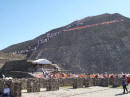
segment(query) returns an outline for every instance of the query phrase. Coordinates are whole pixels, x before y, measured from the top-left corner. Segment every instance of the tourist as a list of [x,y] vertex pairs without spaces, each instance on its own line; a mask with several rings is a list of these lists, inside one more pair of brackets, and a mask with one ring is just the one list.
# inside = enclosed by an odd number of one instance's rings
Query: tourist
[[42,71],[44,77],[45,70],[44,70],[42,66]]
[[1,97],[11,97],[10,94],[11,91],[10,90],[9,85],[6,84],[4,89],[3,92],[3,96]]
[[127,84],[128,82],[128,90],[130,93],[130,75],[128,75]]
[[122,80],[123,92],[123,94],[125,94],[125,90],[128,94],[127,83],[127,79],[125,75],[123,75]]
[[2,74],[3,79],[5,79],[6,78],[4,74]]

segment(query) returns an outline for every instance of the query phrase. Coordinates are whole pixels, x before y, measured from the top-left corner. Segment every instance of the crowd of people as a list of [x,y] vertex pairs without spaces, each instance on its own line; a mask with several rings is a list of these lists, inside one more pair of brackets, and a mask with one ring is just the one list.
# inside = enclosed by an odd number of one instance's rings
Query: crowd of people
[[57,72],[56,70],[53,72],[48,72],[44,70],[42,70],[43,74],[40,74],[42,75],[35,77],[38,78],[51,78],[49,77],[54,78],[76,78],[74,77],[81,78],[88,78],[86,77],[93,78],[122,78],[123,76],[124,75],[128,78],[129,74],[107,74],[108,73],[100,74],[99,73],[95,74],[94,73],[92,74],[85,73],[79,74],[67,73],[61,72]]
[[40,37],[40,39],[38,39],[35,45],[29,46],[25,49],[17,51],[14,51],[13,54],[21,54],[28,53],[30,51],[34,51],[38,49],[41,44],[45,44],[46,43],[53,38],[60,34],[60,32],[52,32],[54,33],[49,33],[45,34],[45,36],[44,37]]
[[95,24],[93,24],[82,26],[72,28],[64,30],[62,30],[66,32],[67,31],[80,30],[86,28],[88,28],[101,25],[108,24],[117,23],[125,20],[122,19],[120,20],[115,20],[103,22]]
[[50,40],[58,35],[62,32],[72,31],[75,30],[79,30],[83,29],[97,26],[102,25],[116,23],[124,21],[125,20],[121,19],[119,20],[115,20],[103,22],[95,24],[86,25],[75,27],[73,27],[69,26],[71,25],[67,26],[67,28],[57,32],[49,33],[46,34],[45,37],[41,37],[39,40],[38,39],[36,44],[32,46],[28,46],[28,48],[26,49],[13,52],[13,53],[18,54],[28,53],[29,51],[33,51],[38,49],[39,45],[42,44],[46,43]]

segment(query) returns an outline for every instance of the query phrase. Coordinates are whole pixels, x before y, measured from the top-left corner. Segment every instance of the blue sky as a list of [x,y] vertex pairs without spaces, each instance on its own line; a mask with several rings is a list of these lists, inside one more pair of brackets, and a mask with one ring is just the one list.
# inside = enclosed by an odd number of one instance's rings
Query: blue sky
[[80,19],[89,16],[93,16],[105,13],[119,13],[127,17],[130,17],[130,8],[129,3],[130,5],[130,0],[0,0],[0,49],[2,49],[10,45],[29,40],[34,38],[48,31],[68,24],[78,19]]

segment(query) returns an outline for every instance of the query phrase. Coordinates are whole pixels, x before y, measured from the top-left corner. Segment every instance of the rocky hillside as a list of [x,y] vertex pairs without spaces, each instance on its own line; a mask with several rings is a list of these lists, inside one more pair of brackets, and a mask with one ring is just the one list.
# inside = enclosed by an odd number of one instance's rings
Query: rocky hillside
[[2,50],[4,52],[15,53],[26,54],[28,59],[46,58],[57,64],[62,64],[63,68],[72,70],[74,72],[87,72],[91,73],[98,72],[100,73],[105,72],[115,72],[113,73],[122,72],[129,72],[130,68],[130,59],[129,61],[130,55],[130,19],[123,16],[119,14],[115,13],[116,14],[104,14],[96,16],[88,17],[75,21],[72,23],[66,26],[52,30],[32,40],[31,40],[21,43],[13,45]]

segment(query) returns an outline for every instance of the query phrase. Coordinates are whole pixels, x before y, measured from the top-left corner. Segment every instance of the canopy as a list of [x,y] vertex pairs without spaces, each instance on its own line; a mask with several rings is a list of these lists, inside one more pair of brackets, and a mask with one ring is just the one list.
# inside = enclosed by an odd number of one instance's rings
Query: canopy
[[52,64],[52,62],[46,59],[39,59],[31,62],[34,64]]

